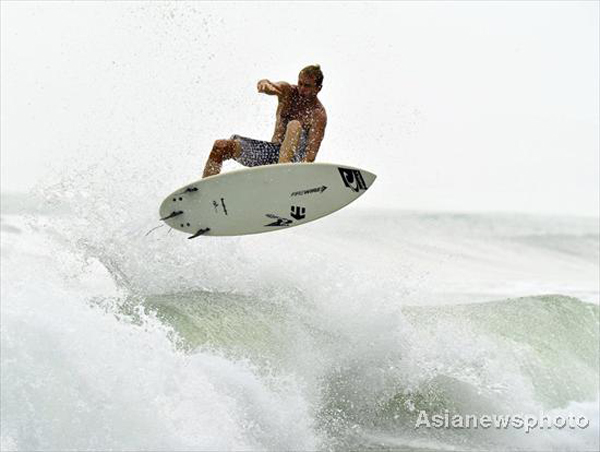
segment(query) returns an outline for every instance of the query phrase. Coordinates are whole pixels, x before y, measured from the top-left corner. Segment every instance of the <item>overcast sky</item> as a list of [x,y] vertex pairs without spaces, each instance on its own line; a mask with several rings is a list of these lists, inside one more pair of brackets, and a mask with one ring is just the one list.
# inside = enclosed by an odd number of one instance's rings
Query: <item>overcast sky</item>
[[274,124],[275,99],[255,92],[258,79],[295,81],[299,68],[318,62],[326,75],[321,97],[330,121],[317,161],[349,164],[371,170],[379,176],[367,199],[370,206],[404,209],[471,211],[503,211],[599,215],[599,2],[401,2],[395,3],[293,2],[167,3],[151,2],[43,2],[1,2],[1,191],[25,191],[106,158],[121,159],[150,173],[167,159],[182,159],[187,170],[174,176],[166,193],[199,177],[213,141],[235,133],[260,139],[270,139]]

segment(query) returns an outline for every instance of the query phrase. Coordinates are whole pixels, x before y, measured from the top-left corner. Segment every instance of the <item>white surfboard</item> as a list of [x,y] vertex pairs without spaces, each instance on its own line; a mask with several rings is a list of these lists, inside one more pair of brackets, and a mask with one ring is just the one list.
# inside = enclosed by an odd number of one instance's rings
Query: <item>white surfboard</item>
[[190,234],[190,239],[200,235],[217,236],[228,236],[261,233],[284,229],[304,224],[335,212],[358,198],[372,185],[377,176],[367,171],[349,166],[323,163],[292,163],[263,166],[232,171],[203,179],[185,186],[169,195],[159,208],[160,219],[173,228]]

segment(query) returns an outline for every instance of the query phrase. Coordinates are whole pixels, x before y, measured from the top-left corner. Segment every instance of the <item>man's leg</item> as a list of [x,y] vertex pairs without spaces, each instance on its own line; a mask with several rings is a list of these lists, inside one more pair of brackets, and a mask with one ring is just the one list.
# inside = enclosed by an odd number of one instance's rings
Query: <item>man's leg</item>
[[239,142],[235,140],[216,140],[205,166],[203,174],[203,178],[218,174],[220,173],[223,161],[228,159],[240,157],[241,152],[241,146]]
[[279,152],[279,159],[278,163],[288,163],[292,161],[294,155],[297,150],[300,139],[302,130],[300,122],[297,120],[293,120],[288,123],[285,136]]

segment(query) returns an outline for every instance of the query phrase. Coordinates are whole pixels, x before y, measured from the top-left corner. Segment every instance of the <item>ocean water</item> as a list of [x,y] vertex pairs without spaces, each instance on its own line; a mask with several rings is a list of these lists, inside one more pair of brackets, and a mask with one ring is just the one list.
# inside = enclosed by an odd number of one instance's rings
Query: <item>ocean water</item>
[[[498,214],[423,213],[368,209],[368,193],[350,207],[319,221],[290,230],[238,238],[201,238],[190,241],[184,235],[158,226],[156,209],[169,187],[161,176],[138,174],[122,182],[106,184],[102,167],[29,193],[2,195],[1,246],[1,450],[598,450],[599,326],[599,219]],[[520,429],[516,428],[414,428],[421,411],[451,415],[511,415],[586,416],[587,428]]]

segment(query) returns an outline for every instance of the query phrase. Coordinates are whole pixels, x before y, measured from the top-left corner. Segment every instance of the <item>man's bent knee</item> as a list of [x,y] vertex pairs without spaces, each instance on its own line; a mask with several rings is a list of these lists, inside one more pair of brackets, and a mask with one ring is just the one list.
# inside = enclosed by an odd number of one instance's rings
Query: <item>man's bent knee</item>
[[236,157],[239,152],[240,147],[238,142],[234,140],[227,140],[221,139],[215,141],[211,155],[214,157],[219,157],[222,159],[228,159]]
[[293,136],[298,134],[301,130],[301,125],[300,121],[296,120],[292,120],[287,124],[286,131],[286,135],[290,135]]
[[280,149],[279,158],[279,163],[287,163],[291,162],[296,151],[298,146],[301,133],[301,126],[300,122],[296,120],[291,120],[288,124],[286,128],[286,133]]

